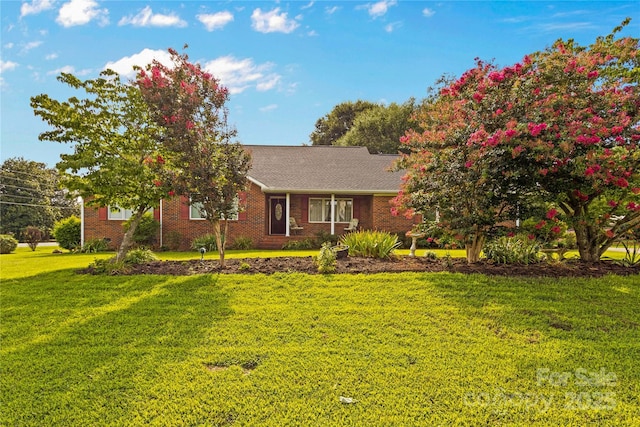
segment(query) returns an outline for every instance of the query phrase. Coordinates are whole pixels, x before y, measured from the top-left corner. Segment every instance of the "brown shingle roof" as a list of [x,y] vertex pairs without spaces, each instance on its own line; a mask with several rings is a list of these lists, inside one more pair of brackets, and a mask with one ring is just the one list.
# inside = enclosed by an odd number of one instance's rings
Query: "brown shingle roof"
[[351,193],[367,194],[372,193],[398,193],[403,172],[392,172],[388,170],[397,156],[393,155],[370,155],[366,147],[304,146],[261,146],[251,145],[244,148],[252,155],[252,167],[248,174],[249,179],[259,185],[264,192]]

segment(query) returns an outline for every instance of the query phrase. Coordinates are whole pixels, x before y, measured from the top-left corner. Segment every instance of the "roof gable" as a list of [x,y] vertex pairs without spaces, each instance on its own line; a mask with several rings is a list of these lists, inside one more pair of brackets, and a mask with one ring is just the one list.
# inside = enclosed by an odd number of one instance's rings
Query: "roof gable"
[[260,146],[252,145],[244,147],[252,155],[252,167],[248,174],[249,179],[259,185],[264,192],[350,193],[398,193],[401,184],[402,171],[396,172],[389,171],[397,155],[371,155],[366,147],[306,146]]

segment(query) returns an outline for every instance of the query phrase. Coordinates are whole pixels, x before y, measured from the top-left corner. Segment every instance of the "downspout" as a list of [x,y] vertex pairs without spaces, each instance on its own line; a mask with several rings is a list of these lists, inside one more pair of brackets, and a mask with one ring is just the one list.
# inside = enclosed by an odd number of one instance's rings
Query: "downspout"
[[335,194],[331,194],[331,233],[332,235],[335,234]]
[[163,245],[163,199],[160,199],[159,210],[160,210],[159,215],[160,229],[159,244],[161,248]]
[[285,206],[285,211],[286,215],[285,220],[285,236],[288,237],[290,236],[290,223],[289,219],[290,213],[290,193],[286,193]]
[[84,246],[85,238],[85,224],[84,205],[84,201],[82,197],[78,197],[78,200],[80,204],[80,209],[81,229],[81,247]]

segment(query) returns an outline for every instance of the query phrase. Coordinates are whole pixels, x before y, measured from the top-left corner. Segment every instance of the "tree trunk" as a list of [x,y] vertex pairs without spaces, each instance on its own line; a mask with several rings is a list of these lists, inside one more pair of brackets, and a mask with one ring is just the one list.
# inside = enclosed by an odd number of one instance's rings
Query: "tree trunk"
[[597,227],[593,227],[582,224],[581,225],[578,220],[574,229],[576,236],[576,241],[581,260],[587,262],[599,262],[602,254],[603,254],[607,247],[601,248],[599,242],[598,235],[600,231]]
[[465,245],[466,251],[466,255],[467,263],[470,264],[479,262],[481,252],[483,248],[486,236],[483,231],[476,229],[472,239],[472,240]]
[[[228,226],[227,224],[227,220],[217,220],[213,222],[214,233],[216,240],[216,245],[218,250],[220,267],[225,269],[225,253],[226,235]],[[225,222],[224,223],[224,227],[221,227],[221,221]]]
[[134,213],[129,222],[129,226],[128,230],[124,234],[122,242],[118,250],[116,257],[116,262],[123,261],[126,255],[130,248],[133,241],[133,236],[146,210],[146,209],[142,210],[139,210]]

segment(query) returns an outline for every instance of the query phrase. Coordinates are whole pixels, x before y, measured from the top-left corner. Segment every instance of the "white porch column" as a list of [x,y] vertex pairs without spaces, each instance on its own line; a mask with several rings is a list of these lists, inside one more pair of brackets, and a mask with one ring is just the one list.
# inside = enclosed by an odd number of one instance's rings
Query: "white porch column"
[[335,234],[335,196],[333,193],[331,196],[331,234]]
[[288,237],[290,236],[290,224],[289,217],[291,216],[290,211],[290,193],[286,193],[285,206],[285,211],[286,215],[285,222],[285,236]]

